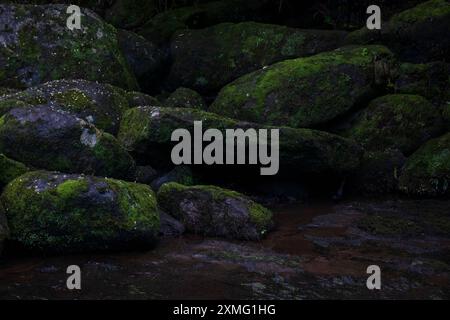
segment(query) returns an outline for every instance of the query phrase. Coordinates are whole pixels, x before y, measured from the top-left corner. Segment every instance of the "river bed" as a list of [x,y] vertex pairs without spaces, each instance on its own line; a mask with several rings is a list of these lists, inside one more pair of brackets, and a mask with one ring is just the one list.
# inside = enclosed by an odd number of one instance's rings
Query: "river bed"
[[[283,205],[274,208],[276,227],[264,240],[257,242],[233,241],[189,235],[162,239],[155,249],[143,252],[103,253],[45,257],[12,255],[8,254],[0,259],[0,299],[329,299],[450,299],[450,201],[390,200],[361,200],[345,201],[338,204],[324,201]],[[74,264],[80,266],[82,274],[82,290],[68,290],[66,286],[66,267]],[[381,270],[382,290],[369,290],[365,284],[369,275],[365,272],[369,265],[378,265]]]

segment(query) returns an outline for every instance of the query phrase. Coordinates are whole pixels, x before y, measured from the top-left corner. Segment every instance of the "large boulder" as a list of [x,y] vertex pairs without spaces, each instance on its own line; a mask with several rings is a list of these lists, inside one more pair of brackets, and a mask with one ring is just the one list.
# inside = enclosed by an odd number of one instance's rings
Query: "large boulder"
[[422,144],[428,140],[442,133],[444,128],[440,110],[424,98],[417,95],[413,95],[394,94],[384,96],[373,100],[354,120],[354,124],[350,127],[344,135],[355,140],[361,144],[368,150],[373,151],[390,149],[398,149],[408,156]]
[[415,94],[420,95],[428,99],[435,104],[445,103],[448,98],[448,93],[450,90],[450,82],[449,78],[450,70],[450,65],[442,62],[431,62],[433,63],[420,64],[402,63],[399,68],[399,74],[395,81],[394,88],[396,93],[407,94]]
[[339,47],[347,32],[320,30],[301,30],[283,26],[250,22],[237,23],[239,24],[226,23],[199,30],[183,30],[174,35],[171,45],[171,53],[173,61],[168,80],[169,87],[173,89],[181,86],[191,88],[203,93],[214,93],[230,82],[248,73],[282,60],[312,55]]
[[[139,107],[127,110],[123,117],[118,137],[122,144],[130,151],[152,162],[156,165],[170,162],[171,151],[176,142],[171,142],[171,135],[174,130],[181,128],[189,130],[192,134],[194,126],[194,121],[202,121],[203,130],[211,128],[219,129],[225,137],[225,129],[278,129],[278,128],[251,123],[242,122],[195,109],[181,108]],[[279,131],[280,172],[292,176],[298,174],[339,173],[349,172],[358,166],[361,154],[361,150],[357,144],[350,140],[335,135],[320,131],[308,129],[295,129],[282,126]],[[259,141],[259,146],[263,148],[267,141]]]
[[407,161],[400,177],[400,189],[404,192],[410,195],[432,197],[443,196],[450,197],[450,132],[440,137],[430,140],[409,157]]
[[4,211],[3,206],[0,202],[0,254],[2,253],[3,249],[3,241],[9,237],[9,229],[6,217]]
[[133,176],[134,168],[134,160],[112,135],[99,130],[94,126],[71,114],[49,106],[43,105],[29,108],[19,108],[11,110],[0,119],[0,151],[7,156],[36,168],[73,173],[84,173],[110,177],[127,178]]
[[167,54],[155,45],[136,33],[124,30],[118,30],[118,37],[119,45],[124,56],[133,73],[136,77],[141,88],[147,92],[154,90],[158,88],[164,75],[165,67],[167,63]]
[[126,110],[132,107],[142,105],[154,105],[155,98],[139,93],[126,91],[120,88],[107,84],[83,80],[56,80],[18,92],[6,95],[0,97],[0,116],[15,108],[45,104],[51,105],[62,110],[67,111],[93,124],[100,129],[113,134],[116,134],[118,130],[122,113]]
[[159,13],[138,29],[137,33],[158,45],[168,44],[171,38],[176,31],[187,29],[198,29],[203,28],[224,22],[261,21],[267,21],[269,18],[266,12],[274,12],[268,8],[276,8],[276,4],[271,0],[221,0],[197,4],[197,5],[181,7]]
[[450,40],[448,36],[448,30],[450,30],[450,3],[446,0],[430,0],[393,16],[389,21],[383,24],[381,30],[370,30],[365,27],[349,34],[346,42],[353,44],[384,44],[393,50],[403,61],[419,63],[437,60],[447,60],[450,55]]
[[210,236],[215,236],[235,239],[252,240],[258,240],[268,231],[272,228],[272,213],[267,209],[251,200],[240,193],[225,189],[213,186],[185,186],[175,183],[167,183],[162,186],[158,193],[158,203],[167,213],[180,220],[184,225],[188,232]]
[[0,9],[0,70],[0,86],[23,88],[34,86],[52,80],[63,79],[83,79],[108,83],[128,89],[138,88],[137,82],[119,48],[116,29],[105,23],[94,13],[87,9],[82,9],[81,30],[67,28],[66,21],[69,16],[66,12],[67,5],[37,5],[1,4]]
[[0,190],[5,186],[11,181],[29,171],[30,169],[22,163],[11,159],[7,157],[3,154],[0,154]]
[[72,175],[41,171],[34,171],[26,174],[11,182],[7,187],[1,197],[9,223],[12,239],[17,241],[29,249],[63,253],[92,250],[116,249],[126,247],[134,248],[139,245],[150,245],[154,243],[159,230],[159,214],[157,209],[156,196],[148,186],[111,179],[105,179],[89,176]]
[[332,120],[364,102],[371,96],[376,94],[378,88],[384,87],[391,75],[392,54],[387,48],[380,46],[355,47],[351,46],[320,54],[309,57],[283,61],[246,75],[225,86],[219,93],[217,98],[209,110],[219,114],[243,120],[276,125],[285,125],[298,128],[307,127],[316,127]]

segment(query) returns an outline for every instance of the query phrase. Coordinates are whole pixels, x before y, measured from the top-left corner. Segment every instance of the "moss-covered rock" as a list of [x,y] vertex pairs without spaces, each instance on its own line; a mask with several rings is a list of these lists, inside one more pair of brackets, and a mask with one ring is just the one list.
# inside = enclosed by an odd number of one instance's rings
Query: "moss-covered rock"
[[0,202],[0,256],[3,250],[3,241],[9,237],[9,229],[6,217],[4,211],[3,205]]
[[450,40],[448,36],[448,31],[450,28],[450,3],[446,0],[429,0],[412,8],[395,15],[387,22],[383,24],[381,30],[368,30],[365,26],[361,29],[353,32],[349,34],[346,42],[353,44],[384,44],[394,51],[402,60],[410,62],[420,63],[438,60],[447,60],[450,55]]
[[362,111],[360,115],[356,117],[355,122],[351,128],[345,134],[345,136],[352,138],[363,145],[368,150],[373,151],[389,149],[398,149],[406,155],[410,154],[426,141],[442,133],[443,129],[443,123],[440,110],[424,98],[416,95],[400,95],[387,95],[373,100],[366,109]]
[[186,88],[181,87],[176,90],[168,97],[164,103],[164,106],[168,107],[177,108],[191,108],[195,109],[206,110],[207,106],[203,98],[200,94],[193,90]]
[[126,110],[135,106],[146,105],[156,99],[138,92],[129,92],[117,87],[107,84],[83,80],[55,80],[20,92],[0,97],[0,116],[15,108],[35,105],[48,104],[65,111],[67,111],[93,124],[100,129],[113,134],[117,133],[122,113]]
[[158,193],[158,202],[162,209],[182,222],[185,226],[188,232],[210,236],[216,236],[228,238],[250,240],[258,240],[273,226],[272,214],[269,210],[258,204],[241,194],[237,192],[213,186],[185,186],[175,183],[167,183],[162,186]]
[[12,110],[0,118],[0,151],[7,156],[36,168],[73,173],[83,173],[122,178],[127,178],[132,176],[134,168],[134,160],[112,135],[100,131],[94,126],[71,114],[52,107],[43,105],[30,108],[21,108]]
[[29,168],[22,163],[11,159],[7,157],[3,154],[0,154],[0,190],[5,186],[11,181],[29,171]]
[[[253,123],[241,122],[215,114],[195,109],[179,108],[137,107],[126,111],[122,120],[118,138],[127,149],[141,156],[146,156],[147,160],[156,164],[170,162],[171,150],[176,143],[171,141],[171,134],[175,129],[182,128],[189,130],[193,134],[193,121],[202,121],[203,130],[214,128],[220,130],[225,136],[225,130],[241,128],[245,130],[251,128],[256,129],[279,129]],[[344,173],[352,170],[358,167],[362,152],[358,145],[352,141],[335,135],[320,131],[307,129],[297,129],[281,127],[279,132],[280,172],[291,176],[295,174]],[[259,141],[260,147],[264,147],[264,141]]]
[[190,29],[198,29],[203,28],[224,22],[259,21],[263,21],[268,20],[264,12],[272,12],[267,8],[276,8],[276,4],[270,0],[221,0],[197,4],[197,5],[181,7],[159,13],[138,29],[138,33],[147,39],[159,45],[168,43],[175,32],[179,30]]
[[165,67],[167,63],[167,54],[155,45],[139,35],[129,31],[123,30],[118,30],[118,37],[119,45],[124,56],[133,73],[136,77],[141,88],[147,92],[157,89],[161,83],[164,75]]
[[347,47],[309,57],[283,61],[244,76],[225,86],[221,91],[209,110],[224,115],[243,120],[276,125],[287,125],[293,127],[315,127],[325,123],[347,112],[376,93],[377,89],[386,85],[391,76],[392,54],[387,48],[380,46],[367,46],[365,47]]
[[67,18],[66,5],[25,5],[1,4],[0,9],[0,23],[2,35],[0,42],[0,86],[23,88],[34,86],[51,80],[66,79],[83,79],[108,83],[128,89],[134,89],[138,88],[137,82],[120,50],[117,39],[117,32],[115,28],[105,23],[94,13],[87,9],[82,9],[82,17],[81,30],[70,30],[66,25]]
[[361,162],[361,166],[355,171],[350,180],[348,186],[351,189],[363,194],[392,194],[398,190],[398,180],[403,166],[406,160],[405,156],[399,150],[389,150],[374,152],[365,152]]
[[105,179],[88,176],[72,175],[41,171],[34,171],[26,174],[16,179],[9,184],[2,195],[1,199],[6,211],[11,233],[11,238],[31,249],[62,253],[93,250],[117,249],[127,246],[134,247],[138,245],[150,245],[155,241],[159,228],[159,215],[157,209],[156,196],[148,186],[111,179]]
[[283,26],[250,22],[237,23],[239,24],[226,23],[199,30],[184,30],[175,34],[172,40],[171,47],[172,58],[174,62],[171,68],[168,80],[169,87],[174,88],[182,86],[194,89],[202,93],[216,92],[225,85],[243,75],[282,60],[312,55],[338,48],[347,33],[339,31],[315,30],[301,30]]
[[406,163],[400,178],[400,189],[404,192],[411,195],[432,197],[441,196],[450,197],[450,132],[440,137],[430,140],[409,157]]
[[450,71],[450,65],[442,62],[431,62],[433,63],[421,64],[404,63],[400,65],[399,71],[399,75],[395,82],[395,92],[403,94],[415,94],[420,95],[428,99],[434,103],[439,104],[446,101],[450,85],[449,77]]

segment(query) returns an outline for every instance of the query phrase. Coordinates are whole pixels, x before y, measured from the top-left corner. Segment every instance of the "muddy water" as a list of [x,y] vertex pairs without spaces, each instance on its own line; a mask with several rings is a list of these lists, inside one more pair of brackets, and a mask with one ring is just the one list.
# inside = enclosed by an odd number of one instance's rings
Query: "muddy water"
[[[162,239],[157,248],[147,252],[129,252],[117,254],[88,254],[53,257],[23,257],[5,256],[0,261],[0,298],[7,299],[199,299],[272,299],[371,298],[450,298],[450,290],[450,232],[445,228],[450,225],[449,202],[427,202],[386,200],[382,201],[351,201],[339,204],[322,202],[318,203],[285,205],[274,209],[277,228],[265,239],[259,242],[232,241],[188,235],[178,238]],[[66,287],[66,267],[73,264],[80,265],[82,272],[82,290],[70,292]],[[382,271],[382,290],[371,291],[366,288],[366,267],[373,264],[379,265]],[[403,228],[404,220],[410,228]]]

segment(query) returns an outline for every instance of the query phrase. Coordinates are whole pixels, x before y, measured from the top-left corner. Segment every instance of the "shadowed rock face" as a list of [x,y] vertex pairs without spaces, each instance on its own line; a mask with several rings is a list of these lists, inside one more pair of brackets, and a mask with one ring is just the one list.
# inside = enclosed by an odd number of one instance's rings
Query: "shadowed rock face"
[[407,194],[426,197],[449,197],[450,193],[450,132],[440,137],[430,140],[422,146],[408,158],[401,176],[400,177],[400,189]]
[[272,226],[272,214],[269,210],[254,202],[248,198],[236,192],[212,186],[185,186],[175,183],[167,183],[162,186],[158,192],[158,197],[159,205],[170,214],[179,219],[185,226],[187,231],[192,233],[236,239],[253,240],[259,240]]
[[72,173],[85,173],[112,177],[127,178],[133,175],[134,167],[134,162],[132,158],[113,136],[98,130],[94,126],[71,114],[52,107],[43,105],[30,108],[23,108],[13,109],[0,119],[0,149],[4,154],[34,167]]
[[0,202],[0,255],[1,255],[3,248],[3,243],[5,239],[9,237],[9,230],[7,220],[4,211],[3,205]]
[[0,154],[0,189],[7,185],[8,183],[16,178],[21,175],[29,171],[29,168],[22,163],[11,159],[7,157],[3,154]]
[[82,8],[82,29],[70,31],[66,25],[67,16],[67,5],[42,5],[38,6],[24,5],[2,4],[0,8],[0,67],[3,71],[0,75],[0,86],[26,88],[52,80],[63,79],[84,79],[109,83],[128,89],[134,89],[138,88],[135,77],[131,73],[127,64],[119,48],[116,31],[113,27],[103,22],[96,14],[89,10]]
[[398,149],[407,156],[415,151],[420,145],[443,132],[444,128],[440,109],[421,96],[413,95],[394,94],[381,97],[371,101],[368,107],[355,117],[353,126],[344,134],[349,138],[351,138],[363,145],[367,150],[374,151],[382,151],[388,149]]
[[[139,155],[147,155],[147,160],[158,163],[170,161],[171,148],[176,144],[171,141],[171,134],[175,129],[184,128],[192,132],[194,127],[194,121],[202,121],[203,129],[214,128],[221,130],[224,135],[225,129],[241,128],[245,130],[249,128],[262,129],[272,129],[276,128],[253,123],[242,122],[195,109],[178,108],[139,107],[128,110],[124,115],[118,137],[121,142],[129,151]],[[280,127],[280,174],[286,174],[290,175],[302,173],[311,174],[323,174],[327,173],[340,174],[354,170],[359,164],[362,151],[358,145],[352,141],[332,134],[316,130]]]
[[6,188],[1,198],[4,205],[9,223],[11,227],[11,237],[29,249],[40,250],[51,252],[67,252],[112,249],[133,245],[149,245],[154,243],[159,230],[159,215],[157,211],[156,198],[152,190],[148,186],[111,179],[104,179],[93,177],[39,171],[26,174],[15,180]]
[[228,83],[245,74],[282,60],[312,55],[337,48],[341,43],[347,32],[340,31],[304,30],[289,28],[282,26],[249,22],[235,24],[227,23],[200,30],[185,30],[178,32],[172,37],[171,52],[173,62],[167,84],[173,89],[183,86],[197,90],[202,93],[214,93]]
[[195,91],[190,89],[181,87],[174,91],[164,102],[164,106],[168,107],[177,108],[190,108],[194,109],[207,110],[207,106],[202,96]]
[[161,84],[160,82],[163,77],[167,62],[167,54],[158,47],[141,36],[132,32],[124,30],[118,30],[118,39],[119,45],[125,59],[130,67],[131,71],[135,75],[140,86],[143,91],[148,92],[158,89]]
[[384,23],[381,30],[369,30],[365,27],[359,30],[353,32],[348,35],[346,42],[350,44],[384,44],[394,51],[403,61],[419,63],[428,62],[438,60],[447,60],[450,55],[450,41],[448,35],[448,31],[450,28],[450,3],[445,0],[431,0],[420,4],[415,7],[393,16],[388,22]]
[[441,62],[432,62],[430,63],[422,64],[402,63],[399,68],[399,75],[395,81],[395,92],[403,94],[417,94],[426,98],[435,104],[445,103],[450,91],[450,80],[448,75],[450,74],[450,64]]
[[221,0],[219,1],[209,1],[191,6],[182,7],[162,12],[156,15],[143,25],[136,32],[157,45],[167,45],[170,41],[172,36],[179,30],[205,28],[217,24],[227,22],[256,21],[269,21],[272,12],[278,7],[272,0]]
[[274,125],[286,125],[299,128],[306,127],[316,127],[324,124],[349,111],[376,94],[378,90],[384,88],[392,76],[394,62],[392,53],[384,46],[367,46],[358,47],[350,46],[319,54],[311,57],[288,60],[274,64],[266,68],[246,75],[225,86],[219,93],[209,111],[243,120]]

